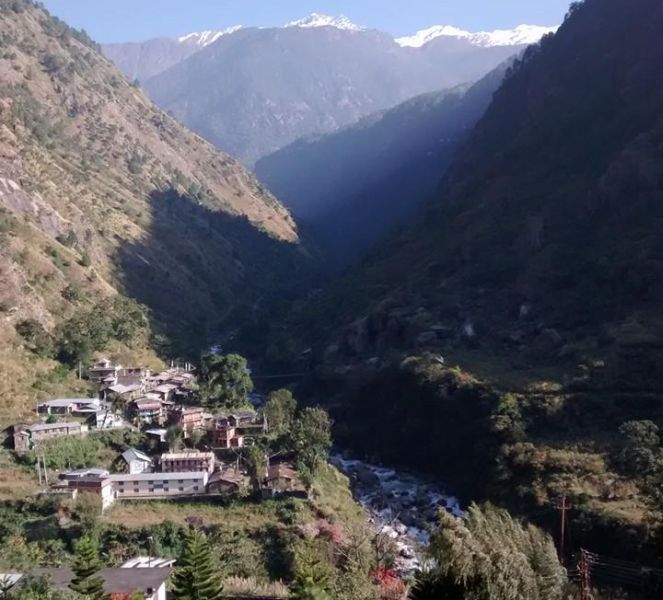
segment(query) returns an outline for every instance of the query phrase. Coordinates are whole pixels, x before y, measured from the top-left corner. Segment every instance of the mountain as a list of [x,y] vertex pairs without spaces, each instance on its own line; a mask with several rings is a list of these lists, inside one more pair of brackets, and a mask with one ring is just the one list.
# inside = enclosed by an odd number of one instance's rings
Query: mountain
[[205,47],[215,42],[223,36],[231,34],[242,28],[237,26],[223,30],[196,32],[185,35],[177,39],[167,38],[158,38],[139,43],[129,43],[107,44],[102,46],[103,53],[108,58],[121,70],[130,81],[142,81],[158,74],[183,61]]
[[537,43],[541,38],[556,31],[558,27],[548,27],[529,25],[522,25],[510,30],[496,30],[488,32],[471,32],[447,25],[441,25],[419,31],[412,35],[395,39],[400,46],[419,48],[440,37],[447,37],[466,40],[476,46],[483,47],[506,46],[529,45]]
[[[149,41],[142,45],[112,45],[103,47],[106,54],[132,79],[136,78],[157,104],[215,145],[251,166],[260,158],[306,136],[332,132],[378,111],[393,107],[415,96],[476,81],[523,48],[520,38],[514,38],[516,45],[482,45],[461,37],[439,36],[419,48],[402,46],[390,35],[356,25],[346,18],[315,14],[281,28],[245,28],[221,35],[216,41],[195,49],[191,41],[200,38],[198,33],[168,42],[161,40]],[[215,32],[207,32],[205,40],[215,39]]]
[[506,71],[505,65],[492,72],[475,85],[422,95],[389,110],[373,115],[335,133],[299,141],[260,160],[256,165],[256,175],[292,212],[302,226],[310,228],[311,235],[333,261],[343,264],[366,250],[393,229],[413,216],[440,182],[452,157],[488,106]]
[[302,19],[293,21],[285,25],[286,28],[290,27],[309,28],[332,27],[340,30],[355,31],[365,30],[366,28],[357,25],[348,18],[344,16],[334,17],[317,13],[314,13]]
[[[169,355],[198,351],[231,315],[235,325],[264,307],[291,283],[295,284],[308,263],[290,213],[241,166],[159,110],[140,90],[133,86],[100,53],[95,43],[27,0],[0,1],[0,23],[3,33],[0,50],[0,329],[0,394],[3,420],[17,413],[30,397],[61,379],[52,359],[57,353],[84,357],[115,336],[124,344],[121,356],[141,356],[157,343]],[[136,319],[120,327],[121,322],[140,311],[128,308],[122,297],[143,303],[150,311],[154,338],[143,338]]]
[[375,318],[388,321],[389,307],[398,307],[404,322],[410,344],[423,332],[434,343],[436,330],[480,344],[523,354],[524,362],[567,360],[574,366],[579,356],[606,355],[629,348],[632,355],[643,344],[657,344],[663,334],[657,308],[663,297],[658,275],[663,265],[660,247],[663,187],[661,168],[662,92],[656,77],[663,64],[663,45],[657,33],[663,21],[660,3],[642,0],[637,2],[588,0],[575,6],[556,35],[529,49],[513,68],[462,150],[457,154],[438,192],[417,222],[377,251],[347,284],[355,306],[358,299],[387,311]]

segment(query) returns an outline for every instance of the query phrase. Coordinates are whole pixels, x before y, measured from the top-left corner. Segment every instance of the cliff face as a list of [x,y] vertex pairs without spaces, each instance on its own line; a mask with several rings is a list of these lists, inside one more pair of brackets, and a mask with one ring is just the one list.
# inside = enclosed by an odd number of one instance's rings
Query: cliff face
[[[49,331],[80,310],[119,292],[149,305],[155,326],[170,336],[192,337],[213,327],[225,315],[268,294],[277,294],[284,285],[273,282],[282,267],[293,273],[293,265],[305,264],[295,225],[288,211],[253,178],[244,168],[160,111],[101,55],[93,42],[26,0],[0,3],[0,281],[1,338],[8,360],[0,360],[1,368],[13,368],[13,375],[1,378],[13,395],[26,388],[36,366],[25,368],[24,341],[14,330],[19,323],[34,319]],[[257,248],[266,251],[256,258]]]

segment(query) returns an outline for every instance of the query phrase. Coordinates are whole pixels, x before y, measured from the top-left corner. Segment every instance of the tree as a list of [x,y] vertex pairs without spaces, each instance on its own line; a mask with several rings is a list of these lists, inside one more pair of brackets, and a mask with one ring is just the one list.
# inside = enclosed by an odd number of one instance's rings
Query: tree
[[187,534],[183,550],[177,560],[175,573],[173,577],[173,592],[175,600],[221,600],[223,596],[223,588],[217,567],[214,563],[207,538],[203,533],[191,528]]
[[[556,551],[550,536],[533,526],[523,524],[511,517],[507,511],[488,505],[481,508],[472,504],[463,519],[458,519],[441,510],[439,527],[431,539],[430,552],[438,567],[439,577],[434,579],[440,584],[450,580],[463,587],[463,600],[560,600],[566,580],[566,573],[558,561]],[[426,589],[431,589],[429,580]]]
[[227,410],[235,410],[246,405],[249,393],[253,391],[253,383],[250,376],[246,359],[236,354],[222,355],[215,355],[209,354],[202,357],[201,371],[204,395],[208,403],[216,407],[221,407]]
[[281,435],[290,431],[294,420],[297,407],[297,403],[291,392],[286,389],[281,389],[270,393],[267,401],[263,410],[270,431],[277,435]]
[[171,452],[175,451],[181,448],[183,444],[183,431],[181,426],[176,424],[177,425],[172,425],[167,428],[165,436],[165,440]]
[[648,476],[654,474],[661,456],[659,429],[657,425],[649,420],[624,422],[619,429],[622,439],[621,447],[618,457],[618,461],[623,469],[639,476]]
[[244,459],[248,472],[254,492],[259,492],[262,486],[262,482],[265,476],[267,465],[267,459],[264,450],[258,446],[248,446],[244,452]]
[[85,536],[79,540],[77,545],[72,569],[75,576],[70,585],[72,590],[93,600],[100,600],[104,597],[103,588],[103,582],[101,578],[95,576],[101,567],[99,556],[99,551],[96,541],[90,536]]
[[329,593],[329,577],[319,560],[309,558],[305,559],[302,558],[290,590],[290,597],[294,600],[331,600],[331,596]]
[[298,467],[303,477],[309,479],[314,475],[320,463],[326,461],[332,444],[331,431],[331,422],[327,413],[323,408],[304,408],[292,426],[292,446],[297,456]]
[[496,408],[491,416],[491,431],[500,438],[500,442],[509,444],[524,441],[526,438],[525,425],[522,417],[518,400],[513,394],[506,394],[500,399]]
[[4,593],[0,585],[0,597],[7,597],[13,600],[71,600],[77,597],[73,594],[70,594],[52,587],[49,579],[43,576],[35,577],[30,576],[22,580],[20,586],[14,586],[9,593]]
[[420,571],[416,574],[414,583],[410,591],[408,598],[411,600],[464,600],[465,596],[465,592],[463,586],[455,582],[450,578],[445,576],[434,568],[428,570]]

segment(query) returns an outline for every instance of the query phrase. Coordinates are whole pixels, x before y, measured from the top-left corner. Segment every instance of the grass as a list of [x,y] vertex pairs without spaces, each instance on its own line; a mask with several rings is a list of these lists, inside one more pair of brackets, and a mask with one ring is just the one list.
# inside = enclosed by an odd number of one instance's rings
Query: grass
[[34,493],[38,490],[38,484],[36,476],[28,469],[17,465],[8,451],[0,450],[0,501],[15,500],[21,500]]
[[149,501],[124,501],[118,502],[102,516],[102,522],[120,525],[130,528],[139,528],[158,524],[167,520],[179,524],[185,524],[188,517],[201,518],[205,526],[220,525],[230,528],[251,530],[279,522],[280,518],[279,509],[281,501],[277,500],[268,500],[261,502],[254,502],[237,500],[226,504],[207,502]]

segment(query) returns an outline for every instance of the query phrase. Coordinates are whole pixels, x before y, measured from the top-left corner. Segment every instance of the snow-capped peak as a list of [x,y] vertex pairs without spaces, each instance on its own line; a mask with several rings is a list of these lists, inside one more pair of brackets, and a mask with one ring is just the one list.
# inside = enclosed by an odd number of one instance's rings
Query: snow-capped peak
[[239,25],[237,26],[233,26],[223,30],[211,30],[199,32],[193,32],[178,38],[178,42],[205,47],[215,42],[224,35],[229,35],[239,30],[243,27]]
[[343,30],[354,31],[360,31],[366,29],[355,24],[348,18],[342,15],[337,17],[315,13],[313,13],[308,16],[299,20],[291,22],[285,25],[286,28],[293,27],[308,28],[331,27]]
[[466,40],[474,45],[482,47],[526,45],[537,43],[545,34],[557,32],[558,27],[550,27],[531,25],[521,25],[511,30],[496,30],[489,32],[470,32],[454,27],[446,26],[435,26],[418,32],[411,36],[397,38],[395,42],[404,47],[421,47],[433,40],[443,36]]

